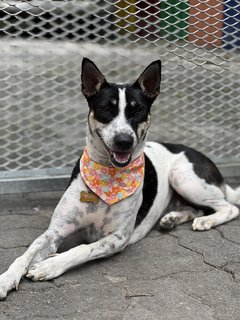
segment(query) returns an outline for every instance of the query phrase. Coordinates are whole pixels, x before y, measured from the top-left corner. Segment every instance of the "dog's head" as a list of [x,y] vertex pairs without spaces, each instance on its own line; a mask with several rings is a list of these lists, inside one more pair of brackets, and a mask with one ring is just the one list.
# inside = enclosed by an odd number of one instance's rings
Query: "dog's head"
[[153,102],[158,95],[160,90],[161,72],[161,64],[160,60],[155,61],[150,64],[133,84],[116,84],[108,83],[103,75],[97,67],[91,60],[84,58],[82,64],[82,91],[87,100],[90,109],[88,118],[89,132],[92,138],[89,143],[94,145],[95,149],[98,153],[102,151],[109,160],[111,164],[117,167],[125,167],[134,159],[135,159],[141,154],[149,125],[150,125],[150,109]]

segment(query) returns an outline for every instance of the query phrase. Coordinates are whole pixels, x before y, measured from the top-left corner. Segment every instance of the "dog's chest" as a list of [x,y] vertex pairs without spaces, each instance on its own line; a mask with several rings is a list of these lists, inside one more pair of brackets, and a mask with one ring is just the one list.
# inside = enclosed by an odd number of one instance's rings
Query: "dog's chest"
[[105,202],[100,199],[98,203],[89,202],[85,204],[83,221],[85,219],[85,227],[81,230],[81,234],[84,239],[89,242],[93,242],[98,240],[110,234],[118,231],[125,232],[131,232],[133,228],[137,212],[141,203],[141,187],[135,194],[115,204],[109,206]]
[[81,229],[81,236],[88,242],[94,242],[112,233],[113,233],[122,228],[124,228],[126,216],[130,216],[130,210],[123,207],[122,208],[117,205],[113,205],[109,206],[101,200],[97,204],[90,202],[85,205],[84,215],[83,219],[85,220],[85,227]]
[[86,227],[83,230],[83,234],[85,239],[90,242],[95,241],[96,241],[101,238],[114,231],[115,227],[116,227],[115,224],[113,212],[111,206],[107,206],[103,201],[99,199],[99,202],[96,204],[92,202],[89,202],[85,204],[85,217],[87,221]]

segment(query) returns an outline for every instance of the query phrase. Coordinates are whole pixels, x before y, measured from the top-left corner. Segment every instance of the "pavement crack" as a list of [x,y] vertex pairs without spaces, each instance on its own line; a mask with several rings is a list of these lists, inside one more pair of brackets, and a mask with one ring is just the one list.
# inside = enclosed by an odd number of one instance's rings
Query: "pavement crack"
[[208,308],[211,314],[211,316],[213,320],[217,320],[216,316],[212,308],[212,306],[202,299],[190,293],[185,291],[186,294],[193,299],[197,301],[202,305]]
[[28,245],[11,246],[7,246],[9,247],[3,246],[1,244],[0,249],[8,250],[6,249],[12,249],[23,248],[27,248],[30,246]]
[[202,253],[196,250],[192,249],[181,243],[180,244],[180,240],[178,236],[172,234],[168,234],[171,236],[177,239],[178,243],[179,246],[185,249],[198,254],[201,256],[204,264],[209,266],[217,270],[225,272],[230,275],[233,281],[233,282],[237,283],[237,281],[233,272],[225,268],[228,263],[220,266],[217,266],[207,261],[205,257],[204,253]]
[[0,216],[1,217],[7,217],[16,215],[21,216],[26,216],[26,217],[35,215],[36,216],[40,214],[38,213],[36,213],[33,211],[25,213],[24,212],[20,212],[14,213],[16,212],[12,210],[10,211],[9,211],[5,213],[1,213]]
[[177,238],[178,244],[179,246],[191,252],[199,254],[202,258],[203,262],[207,265],[208,265],[217,269],[218,267],[214,265],[211,264],[205,260],[205,258],[204,254],[198,251],[188,247],[187,246],[182,244],[181,242],[180,244],[180,240],[178,236],[171,234],[169,234],[170,236],[175,238],[176,240]]
[[[4,229],[4,228],[1,230],[2,232],[9,231],[26,230],[28,231],[30,229],[27,227],[23,227],[11,228],[12,227],[8,228]],[[45,227],[39,228],[41,227],[31,227],[31,230],[38,230],[42,231],[47,229]]]
[[222,265],[222,270],[230,275],[231,275],[233,282],[238,283],[238,282],[233,271],[226,268],[229,264],[229,262],[227,262],[223,267]]
[[170,236],[175,237],[177,239],[178,243],[178,245],[185,249],[190,251],[194,253],[196,253],[201,256],[204,263],[205,264],[216,269],[222,269],[220,268],[219,267],[215,265],[210,263],[211,262],[206,261],[205,256],[204,254],[198,251],[188,247],[188,246],[182,244],[180,241],[179,237],[175,236],[177,235],[170,234]]
[[230,239],[224,235],[223,231],[217,228],[215,230],[217,231],[224,240],[228,241],[237,245],[240,245],[240,243],[235,241],[231,239]]
[[194,270],[188,270],[184,271],[182,270],[178,270],[180,271],[170,273],[165,275],[149,279],[146,280],[153,280],[155,281],[167,278],[177,279],[174,276],[179,274],[188,273],[186,274],[190,273],[194,274],[195,273],[207,273],[210,271],[208,270],[204,271],[200,270],[202,271]]
[[127,286],[124,287],[126,293],[125,296],[126,299],[129,299],[139,297],[152,297],[155,295],[152,293],[140,293],[132,294]]

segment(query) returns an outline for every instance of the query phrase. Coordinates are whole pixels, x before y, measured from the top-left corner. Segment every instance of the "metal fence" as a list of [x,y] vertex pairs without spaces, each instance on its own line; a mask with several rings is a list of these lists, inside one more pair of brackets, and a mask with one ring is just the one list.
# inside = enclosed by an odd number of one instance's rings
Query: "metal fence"
[[201,1],[193,0],[179,1],[175,0],[77,1],[12,1],[0,1],[0,193],[60,188],[60,184],[55,182],[67,176],[85,142],[86,117],[88,110],[80,91],[80,68],[82,56],[86,56],[94,60],[110,81],[133,81],[147,64],[159,57],[163,63],[163,71],[161,93],[153,108],[153,123],[151,129],[150,138],[172,142],[181,142],[192,146],[205,153],[219,164],[228,168],[225,172],[231,175],[239,175],[240,143],[240,5],[238,0],[207,0]]

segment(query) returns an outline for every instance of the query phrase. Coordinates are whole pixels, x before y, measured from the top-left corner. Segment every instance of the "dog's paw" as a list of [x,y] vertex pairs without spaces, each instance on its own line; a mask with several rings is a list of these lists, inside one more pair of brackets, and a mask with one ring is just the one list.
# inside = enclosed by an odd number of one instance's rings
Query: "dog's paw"
[[20,279],[15,278],[13,274],[10,274],[6,272],[4,274],[0,275],[0,300],[5,300],[7,296],[8,292],[15,289],[18,290]]
[[41,281],[50,280],[55,278],[61,274],[61,268],[57,268],[55,263],[54,261],[55,257],[52,257],[48,259],[35,264],[29,268],[28,273],[27,271],[26,277],[34,281]]
[[193,230],[200,231],[206,231],[211,229],[213,225],[211,219],[208,217],[198,217],[200,218],[195,218],[192,225]]
[[166,215],[162,218],[161,219],[159,223],[160,228],[164,230],[170,230],[174,228],[176,224],[175,222],[176,220],[175,216],[172,214],[170,213]]
[[2,301],[6,299],[8,291],[11,291],[9,290],[4,286],[1,285],[0,288],[0,300]]

